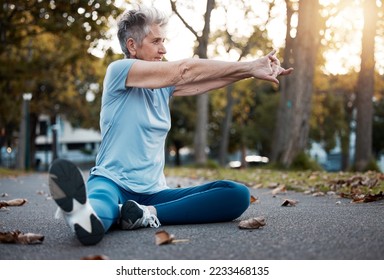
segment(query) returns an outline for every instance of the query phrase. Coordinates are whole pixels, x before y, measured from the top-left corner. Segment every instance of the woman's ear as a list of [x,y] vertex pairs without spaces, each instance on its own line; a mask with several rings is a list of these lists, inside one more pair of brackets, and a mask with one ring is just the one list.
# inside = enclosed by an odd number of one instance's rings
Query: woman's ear
[[129,38],[126,43],[126,46],[129,52],[131,57],[135,57],[136,53],[136,42],[133,40],[135,39]]

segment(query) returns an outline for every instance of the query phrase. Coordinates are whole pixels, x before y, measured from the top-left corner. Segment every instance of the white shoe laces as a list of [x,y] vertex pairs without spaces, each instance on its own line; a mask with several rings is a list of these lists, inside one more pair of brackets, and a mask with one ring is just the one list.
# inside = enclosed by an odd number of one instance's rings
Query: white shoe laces
[[143,208],[142,206],[143,212],[143,217],[138,221],[141,221],[142,226],[146,227],[148,226],[154,228],[158,228],[160,225],[160,223],[156,215],[150,213],[149,208],[144,206]]

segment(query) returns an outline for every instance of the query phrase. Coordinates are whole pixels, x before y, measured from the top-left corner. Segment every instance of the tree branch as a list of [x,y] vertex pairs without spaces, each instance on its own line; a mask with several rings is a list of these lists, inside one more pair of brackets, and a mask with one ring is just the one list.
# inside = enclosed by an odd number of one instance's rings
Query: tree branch
[[187,23],[178,11],[176,5],[175,1],[174,0],[170,0],[171,6],[172,7],[172,11],[176,14],[183,23],[188,30],[198,39],[200,38],[200,37],[196,31]]

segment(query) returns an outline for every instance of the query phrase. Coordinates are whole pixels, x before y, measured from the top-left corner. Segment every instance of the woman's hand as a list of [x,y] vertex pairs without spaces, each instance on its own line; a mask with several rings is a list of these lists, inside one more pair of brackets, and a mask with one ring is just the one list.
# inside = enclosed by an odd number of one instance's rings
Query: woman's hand
[[276,50],[273,50],[267,55],[255,61],[258,62],[255,66],[255,73],[254,77],[260,79],[270,81],[279,84],[277,77],[281,75],[289,75],[293,70],[293,68],[286,69],[282,68],[279,60],[276,56]]

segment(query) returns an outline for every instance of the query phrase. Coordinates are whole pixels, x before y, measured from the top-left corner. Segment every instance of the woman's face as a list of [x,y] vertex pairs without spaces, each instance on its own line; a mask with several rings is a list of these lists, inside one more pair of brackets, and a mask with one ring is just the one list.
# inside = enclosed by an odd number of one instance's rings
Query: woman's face
[[143,60],[150,61],[161,61],[166,53],[166,49],[164,45],[165,37],[165,33],[163,28],[158,25],[152,25],[148,34],[143,40],[141,46],[136,46],[133,54],[131,51],[131,57]]

